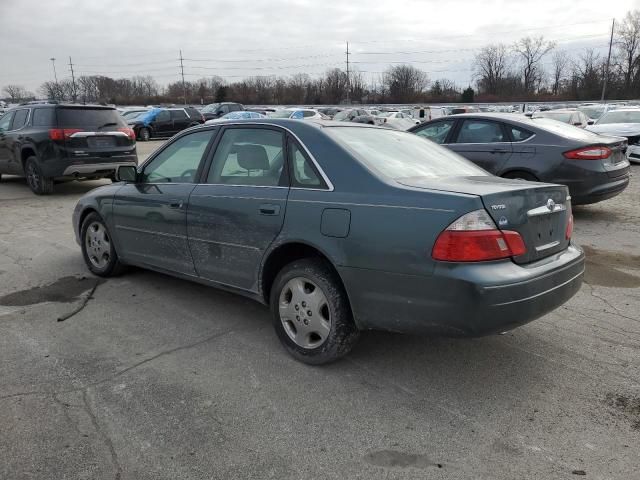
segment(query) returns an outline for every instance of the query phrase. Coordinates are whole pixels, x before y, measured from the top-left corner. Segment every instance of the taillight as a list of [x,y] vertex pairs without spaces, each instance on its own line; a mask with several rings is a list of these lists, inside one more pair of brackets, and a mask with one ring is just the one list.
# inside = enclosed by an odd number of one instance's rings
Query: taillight
[[602,146],[600,147],[587,147],[564,152],[565,158],[579,160],[600,160],[608,158],[612,154],[612,150],[607,147]]
[[523,255],[526,251],[526,247],[520,234],[514,231],[505,231],[499,230],[487,212],[481,209],[469,213],[459,218],[438,236],[432,251],[433,260],[456,262],[475,262],[501,259]]
[[565,236],[566,240],[570,240],[572,236],[573,228],[574,224],[573,215],[569,213],[569,217],[566,229]]
[[118,131],[123,132],[127,135],[129,139],[135,141],[135,133],[133,129],[126,127],[122,127],[124,128],[118,128]]
[[64,140],[70,138],[73,134],[84,130],[81,129],[49,129],[49,137],[51,140],[58,141]]

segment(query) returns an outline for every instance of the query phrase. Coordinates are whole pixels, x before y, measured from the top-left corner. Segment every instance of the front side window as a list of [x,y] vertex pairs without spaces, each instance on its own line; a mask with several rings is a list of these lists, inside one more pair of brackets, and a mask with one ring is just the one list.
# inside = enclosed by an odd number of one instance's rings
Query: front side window
[[215,184],[265,186],[276,186],[280,185],[283,172],[284,159],[283,148],[283,134],[272,129],[232,128],[225,131],[217,147],[206,183]]
[[444,120],[427,125],[423,128],[413,133],[426,138],[432,141],[439,144],[443,144],[445,142],[448,135],[454,124],[454,120]]
[[478,120],[464,120],[457,139],[457,143],[471,143],[482,144],[500,142],[505,141],[504,134],[501,125],[498,123],[490,121]]
[[161,151],[144,169],[142,182],[146,183],[193,183],[204,152],[208,144],[216,130],[207,130],[189,134],[181,137]]
[[291,180],[291,186],[303,188],[327,188],[324,182],[320,177],[311,161],[297,143],[290,139],[288,148],[291,161],[291,167],[293,174]]
[[315,112],[310,110],[305,110],[304,112],[303,110],[303,115],[305,118],[310,117],[311,117],[315,116]]
[[513,126],[510,127],[513,140],[515,142],[523,141],[529,138],[533,135],[533,132],[520,128]]
[[9,130],[14,116],[14,112],[9,112],[0,118],[0,130],[3,131],[7,131]]
[[16,130],[22,128],[26,123],[29,111],[28,109],[20,109],[15,112],[14,118],[12,123],[11,130]]

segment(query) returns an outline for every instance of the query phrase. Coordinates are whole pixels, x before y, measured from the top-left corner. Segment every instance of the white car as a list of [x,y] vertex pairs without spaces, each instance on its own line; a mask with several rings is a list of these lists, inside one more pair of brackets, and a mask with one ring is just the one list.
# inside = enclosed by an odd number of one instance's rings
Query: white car
[[320,120],[327,119],[330,118],[313,109],[303,108],[291,107],[286,109],[277,110],[269,115],[272,118],[280,118],[299,119],[304,120],[315,119]]
[[384,118],[385,121],[383,125],[400,130],[407,130],[415,125],[420,122],[400,111],[401,112],[381,112],[380,116]]
[[611,110],[605,113],[597,120],[595,124],[587,127],[588,130],[603,135],[628,138],[628,147],[626,152],[627,158],[630,162],[640,163],[640,108],[632,108],[627,107],[615,110]]

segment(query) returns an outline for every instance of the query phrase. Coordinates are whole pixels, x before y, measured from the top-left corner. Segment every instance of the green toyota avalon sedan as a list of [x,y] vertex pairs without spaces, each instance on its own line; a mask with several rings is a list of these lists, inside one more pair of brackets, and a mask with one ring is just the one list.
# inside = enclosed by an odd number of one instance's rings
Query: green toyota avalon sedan
[[129,264],[241,293],[271,307],[274,329],[287,351],[297,359],[310,364],[328,363],[349,352],[362,330],[377,329],[398,332],[477,336],[506,331],[531,321],[562,305],[580,289],[584,270],[584,253],[571,240],[573,221],[567,186],[497,178],[452,151],[411,133],[351,123],[266,119],[224,122],[191,128],[174,137],[139,167],[119,167],[116,183],[90,191],[76,204],[72,223],[88,268],[99,277],[119,274]]

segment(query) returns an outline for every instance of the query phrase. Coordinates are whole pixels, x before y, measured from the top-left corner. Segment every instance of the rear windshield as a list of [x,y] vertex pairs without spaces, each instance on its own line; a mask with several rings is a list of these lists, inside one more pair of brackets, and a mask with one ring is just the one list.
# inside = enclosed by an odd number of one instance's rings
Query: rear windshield
[[538,112],[534,114],[532,118],[551,118],[568,124],[573,113],[569,112],[551,112],[547,111],[545,112]]
[[592,132],[555,120],[548,118],[534,118],[533,121],[537,127],[557,135],[574,140],[597,143],[602,141],[602,136]]
[[58,127],[62,128],[71,127],[93,128],[108,127],[124,127],[126,124],[116,109],[100,109],[64,107],[57,110],[57,115]]
[[362,163],[386,177],[394,179],[413,177],[430,177],[481,176],[489,175],[488,173],[457,154],[422,137],[410,133],[384,129],[351,127],[327,127],[325,131],[340,144],[352,153]]

